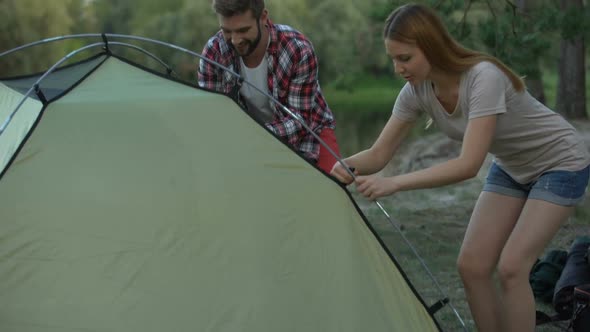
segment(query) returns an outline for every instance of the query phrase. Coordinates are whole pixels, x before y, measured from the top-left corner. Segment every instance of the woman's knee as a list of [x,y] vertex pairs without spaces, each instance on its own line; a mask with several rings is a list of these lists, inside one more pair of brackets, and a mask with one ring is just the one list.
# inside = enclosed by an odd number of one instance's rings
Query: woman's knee
[[498,264],[498,277],[504,289],[509,288],[513,285],[522,283],[523,282],[528,282],[530,271],[532,267],[525,259],[521,259],[515,255],[511,255],[503,254]]
[[469,280],[485,278],[489,278],[492,276],[495,266],[495,262],[489,262],[477,255],[470,253],[462,251],[459,255],[457,262],[457,268],[462,279],[465,280]]

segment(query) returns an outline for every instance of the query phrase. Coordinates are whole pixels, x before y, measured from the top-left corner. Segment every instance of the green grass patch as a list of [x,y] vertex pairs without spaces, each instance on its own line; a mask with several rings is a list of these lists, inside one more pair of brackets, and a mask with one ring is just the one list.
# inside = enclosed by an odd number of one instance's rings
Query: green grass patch
[[[323,92],[336,120],[336,134],[343,155],[347,156],[367,148],[375,141],[391,114],[396,98],[405,82],[393,77],[377,77],[369,75],[362,75],[345,83],[341,81],[323,88]],[[433,131],[425,131],[426,117],[417,122],[409,136],[414,137],[420,137]]]
[[[357,202],[376,231],[427,305],[431,305],[447,295],[471,332],[476,330],[470,313],[461,281],[456,268],[456,260],[473,207],[483,184],[483,177],[450,186],[431,189],[403,192],[383,198],[380,202],[390,216],[389,221],[376,204],[367,201],[354,192],[354,186],[350,187]],[[324,93],[337,120],[336,131],[344,157],[368,147],[373,143],[390,115],[396,97],[404,83],[393,79],[366,76],[360,78],[352,84],[325,86]],[[547,250],[555,248],[568,250],[575,237],[590,232],[590,198],[577,207],[568,222],[562,227],[548,246]],[[543,77],[547,105],[554,109],[558,80],[556,71],[545,71]],[[445,331],[462,331],[461,327],[453,311],[447,306],[435,315]],[[405,241],[410,242],[438,281],[438,288]],[[412,136],[416,138],[437,131],[432,129],[425,132],[423,120],[415,126]],[[546,325],[535,330],[544,332],[561,331],[561,327]],[[537,308],[549,314],[553,313],[551,305],[537,302]],[[590,80],[588,80],[587,95],[590,102]]]
[[[405,82],[394,77],[377,77],[365,74],[355,78],[351,79],[344,83],[340,82],[327,86],[323,89],[325,97],[335,114],[340,113],[363,112],[382,112],[387,113],[391,112],[396,98]],[[554,110],[557,96],[558,80],[558,73],[554,70],[544,70],[542,77],[547,106]],[[587,79],[586,92],[588,107],[590,117],[590,79]]]
[[[456,261],[464,235],[472,210],[483,184],[483,178],[476,178],[456,185],[430,189],[403,192],[381,199],[380,202],[391,217],[390,221],[374,203],[369,202],[354,192],[354,188],[350,187],[357,202],[410,281],[427,305],[431,305],[445,296],[449,297],[453,306],[464,321],[469,331],[475,331],[475,326],[469,310],[461,280],[456,268]],[[553,248],[568,249],[575,238],[581,234],[587,234],[589,226],[588,219],[590,212],[590,200],[587,200],[577,207],[576,211],[547,247],[547,251]],[[462,327],[453,311],[448,305],[435,315],[444,331],[462,331]],[[437,286],[414,253],[406,243],[406,239],[410,242],[437,281]],[[561,327],[549,324],[537,328],[536,331],[549,332],[562,331]],[[536,308],[550,314],[554,314],[552,305],[538,302]],[[399,227],[393,227],[392,222]]]
[[400,90],[403,86],[403,82],[394,78],[379,78],[369,75],[365,75],[354,79],[350,83],[328,86],[323,89],[324,95],[331,108],[335,114],[341,113],[360,112],[382,112],[387,113],[391,112],[396,98]]
[[[401,233],[392,226],[390,221],[381,213],[375,205],[369,203],[363,209],[379,235],[400,265],[412,284],[428,306],[447,296],[451,298],[452,304],[466,324],[469,331],[473,331],[474,327],[465,298],[464,291],[456,267],[456,261],[464,231],[466,227],[474,200],[474,195],[467,195],[453,187],[446,187],[419,191],[403,192],[382,200],[382,204],[389,213],[393,222],[400,225],[402,229]],[[435,315],[445,331],[461,331],[462,328],[451,307],[447,306]],[[420,261],[406,243],[407,238],[435,278],[440,288],[434,282]],[[438,197],[443,200],[438,202],[432,197]]]
[[557,91],[558,77],[557,72],[545,71],[542,78],[546,103],[547,106],[553,109],[555,108],[556,99]]

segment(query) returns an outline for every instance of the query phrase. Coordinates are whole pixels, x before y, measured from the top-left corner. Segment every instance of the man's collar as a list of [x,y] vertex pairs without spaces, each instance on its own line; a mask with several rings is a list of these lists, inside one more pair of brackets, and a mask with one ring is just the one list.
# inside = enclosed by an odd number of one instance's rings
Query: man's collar
[[270,54],[274,54],[278,52],[278,45],[279,47],[278,38],[278,34],[276,29],[274,25],[270,19],[267,19],[266,27],[267,27],[269,34],[269,39],[270,39],[267,52]]

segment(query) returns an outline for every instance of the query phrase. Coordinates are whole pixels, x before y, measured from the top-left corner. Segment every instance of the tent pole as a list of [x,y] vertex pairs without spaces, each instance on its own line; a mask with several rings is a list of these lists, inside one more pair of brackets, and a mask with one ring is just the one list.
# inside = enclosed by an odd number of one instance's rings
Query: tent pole
[[94,37],[100,37],[102,34],[74,34],[76,35],[71,35],[59,36],[45,39],[34,42],[17,47],[0,53],[0,57],[11,54],[24,49],[38,45],[46,44],[47,43],[69,39],[87,38]]
[[30,94],[35,90],[35,87],[38,87],[39,83],[42,81],[61,64],[66,61],[73,56],[87,49],[95,47],[102,46],[104,43],[94,43],[81,48],[71,52],[57,62],[38,79],[29,90],[28,90],[14,110],[10,113],[6,120],[4,121],[0,127],[0,136],[2,135],[11,121],[14,116],[27,99]]
[[[34,91],[39,95],[41,92],[39,84],[60,65],[75,55],[90,48],[101,46],[104,47],[104,43],[95,43],[73,51],[61,59],[43,74],[32,86],[23,97],[23,98],[16,107],[0,126],[0,136],[1,136],[14,116],[26,100],[29,95]],[[172,73],[178,76],[166,63],[150,52],[135,45],[119,42],[110,42],[109,45],[116,45],[128,47],[137,50],[146,55],[152,58],[166,68],[168,75]],[[29,46],[39,45],[41,43],[31,43]],[[51,42],[51,40],[47,40],[44,42]],[[25,48],[23,47],[19,49]]]
[[[37,80],[36,84],[43,80],[46,76],[61,64],[77,53],[92,47],[103,46],[110,44],[117,44],[122,45],[125,43],[107,42],[107,37],[130,39],[152,43],[168,47],[192,55],[217,67],[226,71],[239,80],[247,84],[273,101],[284,112],[297,121],[312,135],[317,139],[320,143],[337,161],[341,163],[348,172],[354,178],[356,177],[346,163],[308,126],[302,118],[283,105],[275,98],[267,92],[263,91],[248,81],[243,79],[239,74],[220,64],[197,53],[170,43],[143,37],[127,35],[103,33],[104,34],[82,34],[54,37],[28,44],[0,53],[0,57],[10,54],[29,47],[60,40],[78,38],[99,37],[103,39],[103,42],[89,45],[72,52],[52,66],[44,75]],[[380,202],[375,199],[375,203],[386,217],[391,225],[397,230],[406,244],[411,250],[427,273],[444,299],[448,298],[430,270],[415,248],[403,233],[400,228],[386,211]],[[4,122],[0,128],[0,134],[1,136],[8,124],[16,112],[22,105],[25,101],[28,95],[34,90],[32,86],[15,109]],[[448,304],[453,311],[465,331],[467,331],[467,327],[455,307],[449,300]],[[165,65],[167,69],[170,66]],[[139,49],[139,47],[133,47]]]

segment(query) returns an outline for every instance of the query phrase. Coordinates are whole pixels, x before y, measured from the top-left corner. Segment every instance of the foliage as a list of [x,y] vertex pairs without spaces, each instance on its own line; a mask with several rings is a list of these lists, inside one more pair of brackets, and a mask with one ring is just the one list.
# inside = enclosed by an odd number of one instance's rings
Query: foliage
[[[153,13],[148,21],[142,20],[143,24],[136,24],[133,33],[138,35],[160,40],[182,47],[195,52],[199,54],[207,41],[218,29],[218,21],[212,10],[209,2],[199,1],[186,1],[180,10],[166,10],[163,8],[154,7],[160,14]],[[158,46],[146,45],[146,48],[161,56],[165,62],[172,64],[176,70],[184,79],[193,80],[195,75],[198,59],[183,53],[171,49]]]
[[[217,19],[211,8],[210,0],[191,1],[187,0],[57,0],[49,2],[40,0],[0,0],[0,44],[4,50],[44,38],[75,33],[89,33],[106,32],[137,35],[160,40],[199,52],[209,37],[219,29]],[[583,10],[559,11],[560,0],[414,0],[434,7],[444,21],[451,35],[468,47],[489,52],[513,67],[517,72],[531,78],[540,78],[542,69],[548,67],[555,71],[559,37],[572,38],[581,34],[590,38],[590,5]],[[324,88],[345,91],[342,95],[356,91],[367,76],[377,79],[393,77],[392,66],[384,51],[382,36],[383,22],[393,9],[410,1],[402,0],[375,0],[355,1],[331,0],[265,0],[274,23],[288,24],[306,34],[313,43],[320,61],[320,79]],[[1,77],[14,72],[31,72],[45,69],[70,51],[86,43],[81,40],[70,40],[31,49],[16,56],[6,56],[0,62]],[[167,48],[141,45],[167,62],[184,78],[193,79],[197,62],[195,58]],[[525,13],[515,10],[515,3],[533,3],[532,9]],[[146,61],[138,52],[121,50],[137,60]]]
[[92,2],[92,7],[95,9],[98,32],[110,33],[127,34],[131,33],[131,23],[134,13],[135,8],[131,0],[101,0]]
[[330,86],[324,90],[324,94],[330,102],[330,107],[339,113],[377,112],[390,113],[396,97],[404,84],[401,80],[397,80],[392,77],[388,77],[376,78],[370,75],[363,76],[358,76],[355,82],[362,88],[358,88],[351,91],[344,90],[337,86]]
[[[370,50],[373,56],[367,56],[362,64],[363,66],[363,72],[368,72],[378,76],[388,75],[393,75],[392,66],[384,51],[382,33],[384,22],[392,11],[396,8],[409,2],[402,0],[387,0],[385,1],[380,1],[367,10],[367,14],[368,23],[371,27],[371,34],[370,38],[375,41]],[[427,0],[419,0],[415,3],[421,3],[435,7],[446,24],[451,34],[459,41],[464,41],[464,37],[469,35],[470,28],[469,25],[461,25],[456,14],[459,9],[463,7],[464,0],[449,0],[445,1]]]
[[586,5],[584,9],[580,11],[578,8],[572,7],[556,13],[556,19],[560,34],[565,39],[573,39],[581,35],[586,38],[590,38],[590,6]]
[[362,70],[361,61],[367,55],[363,52],[372,41],[366,38],[370,30],[363,13],[367,4],[375,1],[359,2],[353,2],[344,6],[340,0],[326,0],[322,1],[308,0],[284,0],[279,3],[269,2],[270,15],[276,23],[288,24],[304,33],[312,42],[320,61],[320,76],[322,80],[339,80],[342,87],[351,87],[354,79]]
[[[0,44],[4,50],[42,39],[59,35],[71,28],[73,21],[68,11],[74,0],[62,0],[49,3],[42,0],[2,0],[0,4],[0,32]],[[1,60],[0,71],[4,74],[12,74],[11,68],[20,68],[27,72],[39,71],[49,66],[62,57],[61,46],[53,44],[45,48],[34,48],[29,50],[26,57],[9,56]],[[34,61],[26,59],[35,59]]]
[[502,60],[509,66],[516,69],[522,75],[532,79],[542,78],[538,60],[547,56],[547,51],[550,47],[550,41],[544,37],[549,35],[554,31],[556,8],[545,6],[530,10],[526,13],[522,13],[512,6],[504,3],[503,6],[489,7],[490,14],[488,18],[479,22],[478,27],[479,39],[491,54]]

